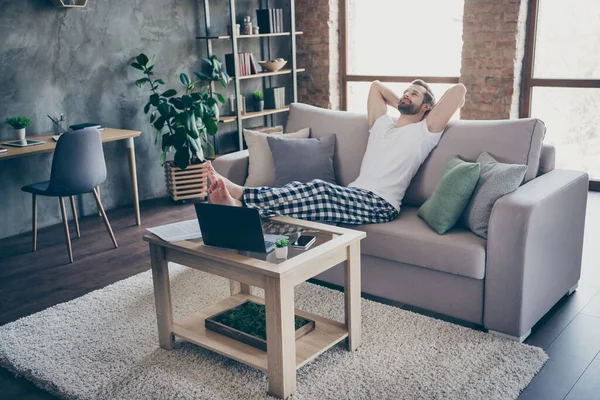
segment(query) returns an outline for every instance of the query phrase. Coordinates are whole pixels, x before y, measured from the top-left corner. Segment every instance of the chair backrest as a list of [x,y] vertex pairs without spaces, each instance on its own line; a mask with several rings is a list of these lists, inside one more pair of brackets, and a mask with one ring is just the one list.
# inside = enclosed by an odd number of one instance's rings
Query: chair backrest
[[51,174],[48,190],[59,195],[66,196],[91,192],[93,188],[105,181],[107,174],[100,132],[97,128],[87,128],[80,130],[67,132],[61,135],[57,143],[53,158]]

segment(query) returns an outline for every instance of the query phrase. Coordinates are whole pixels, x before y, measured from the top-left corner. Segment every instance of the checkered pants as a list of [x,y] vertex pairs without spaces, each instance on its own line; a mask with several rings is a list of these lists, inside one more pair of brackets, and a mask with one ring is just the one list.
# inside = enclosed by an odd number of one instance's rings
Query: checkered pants
[[363,224],[389,222],[395,218],[398,213],[394,207],[378,196],[368,191],[356,188],[344,187],[316,179],[307,183],[292,182],[280,188],[261,187],[255,188],[244,188],[242,200],[247,207],[258,209],[261,217],[269,217],[283,215],[304,220],[317,221],[324,221],[348,224]]

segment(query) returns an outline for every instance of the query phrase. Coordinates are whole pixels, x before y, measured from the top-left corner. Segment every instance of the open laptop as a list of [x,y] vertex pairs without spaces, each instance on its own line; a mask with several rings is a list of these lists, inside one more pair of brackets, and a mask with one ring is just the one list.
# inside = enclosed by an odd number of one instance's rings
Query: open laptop
[[274,242],[278,239],[287,237],[280,235],[264,235],[260,216],[258,210],[251,208],[211,204],[209,203],[196,203],[195,207],[204,244],[211,246],[261,253],[267,253],[273,250],[275,246]]

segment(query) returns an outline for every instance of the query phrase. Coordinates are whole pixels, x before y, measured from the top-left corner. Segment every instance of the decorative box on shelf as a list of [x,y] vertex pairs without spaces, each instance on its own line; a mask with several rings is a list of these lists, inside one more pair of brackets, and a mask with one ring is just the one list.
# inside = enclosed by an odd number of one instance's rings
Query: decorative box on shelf
[[88,0],[51,0],[52,4],[56,7],[65,8],[82,8],[86,7]]
[[172,199],[176,201],[197,198],[205,198],[207,195],[207,178],[206,163],[198,164],[192,164],[183,170],[177,167],[171,162],[164,163],[167,190]]

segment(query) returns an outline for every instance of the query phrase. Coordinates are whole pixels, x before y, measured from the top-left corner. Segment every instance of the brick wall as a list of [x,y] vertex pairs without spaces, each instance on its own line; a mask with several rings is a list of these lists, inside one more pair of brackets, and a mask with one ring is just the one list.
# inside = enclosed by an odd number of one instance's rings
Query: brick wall
[[518,117],[521,75],[523,66],[527,4],[527,0],[465,0],[463,27],[463,49],[460,81],[466,86],[468,91],[465,105],[461,110],[461,119],[502,119]]
[[301,68],[306,68],[307,72],[298,74],[298,101],[329,109],[339,109],[340,103],[339,24],[339,0],[296,0],[296,29],[305,32],[297,39],[297,65]]
[[[467,100],[460,114],[463,119],[501,119],[518,117],[519,93],[524,53],[527,0],[465,0],[463,27],[463,42],[461,74],[460,80],[468,89]],[[339,48],[339,0],[296,0],[296,22],[298,30],[303,30],[305,34],[298,38],[298,66],[307,68],[307,72],[299,75],[299,101],[327,108],[339,108],[340,103]]]

